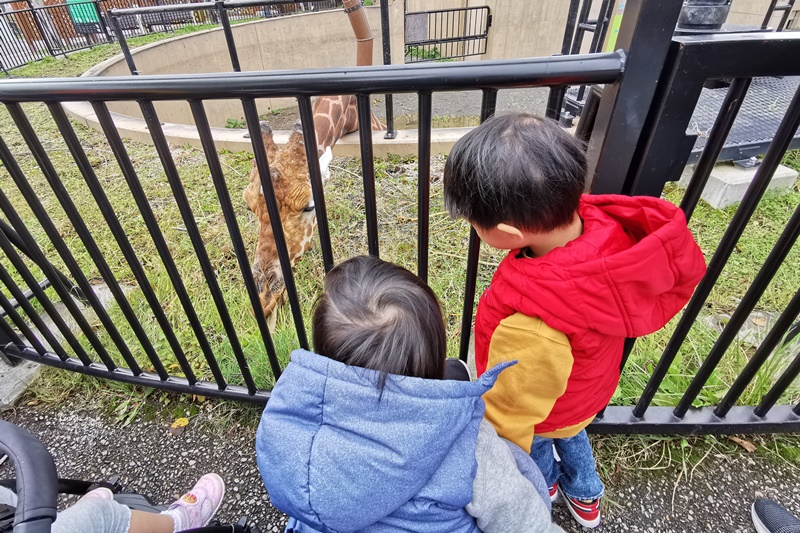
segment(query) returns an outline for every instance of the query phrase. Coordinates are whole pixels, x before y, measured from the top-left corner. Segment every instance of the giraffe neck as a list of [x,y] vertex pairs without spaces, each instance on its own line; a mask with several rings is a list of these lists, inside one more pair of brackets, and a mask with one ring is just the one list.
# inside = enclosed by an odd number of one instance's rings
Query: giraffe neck
[[332,148],[342,136],[358,129],[358,123],[356,99],[351,95],[319,97],[315,102],[313,109],[314,122],[318,148],[318,155],[322,154],[326,148]]

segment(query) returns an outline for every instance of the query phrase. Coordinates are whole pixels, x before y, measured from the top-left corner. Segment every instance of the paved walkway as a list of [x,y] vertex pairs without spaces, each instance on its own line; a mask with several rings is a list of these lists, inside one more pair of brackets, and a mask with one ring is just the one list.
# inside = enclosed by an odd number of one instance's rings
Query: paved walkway
[[[457,119],[463,117],[478,117],[480,114],[482,95],[481,91],[460,91],[458,92],[437,92],[432,95],[432,115],[435,121],[438,117],[449,117],[453,127],[461,126]],[[544,116],[549,89],[536,88],[534,89],[507,89],[498,92],[496,111],[500,112],[513,110],[528,112]],[[393,97],[394,107],[394,114],[398,121],[397,129],[417,128],[416,115],[418,111],[418,98],[416,94],[398,94]],[[299,118],[299,113],[295,107],[282,110],[274,115],[267,115],[265,119],[275,130],[288,130]],[[381,120],[385,120],[385,107],[383,95],[376,94],[372,100],[372,110]]]
[[[4,412],[0,416],[28,429],[40,437],[53,454],[60,477],[99,479],[120,475],[125,486],[148,495],[161,502],[171,502],[204,473],[214,471],[222,475],[228,486],[227,496],[219,514],[223,521],[236,521],[243,513],[253,518],[265,532],[283,531],[284,517],[270,505],[256,468],[253,449],[254,429],[226,421],[224,433],[200,422],[215,411],[210,409],[193,422],[181,436],[173,437],[167,433],[167,424],[137,420],[126,427],[115,425],[75,402],[68,402],[54,410],[25,406]],[[800,466],[780,460],[743,453],[728,455],[710,454],[692,472],[692,464],[682,473],[679,466],[660,471],[623,471],[607,481],[606,517],[600,530],[612,532],[695,532],[752,532],[748,508],[756,495],[772,496],[800,516]],[[563,505],[554,506],[556,521],[572,532],[583,531],[571,519]],[[0,478],[8,476],[8,464],[0,466]]]

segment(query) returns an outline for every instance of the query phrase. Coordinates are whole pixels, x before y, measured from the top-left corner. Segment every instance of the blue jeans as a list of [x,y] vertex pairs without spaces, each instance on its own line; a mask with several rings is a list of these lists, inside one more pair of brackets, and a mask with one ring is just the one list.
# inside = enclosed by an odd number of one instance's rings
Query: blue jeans
[[[558,482],[561,489],[568,497],[584,500],[593,500],[601,497],[604,493],[604,487],[597,473],[590,443],[585,430],[572,437],[560,439],[552,439],[535,436],[531,449],[531,456],[541,471],[548,486]],[[560,458],[560,462],[556,462],[553,451],[554,444]]]

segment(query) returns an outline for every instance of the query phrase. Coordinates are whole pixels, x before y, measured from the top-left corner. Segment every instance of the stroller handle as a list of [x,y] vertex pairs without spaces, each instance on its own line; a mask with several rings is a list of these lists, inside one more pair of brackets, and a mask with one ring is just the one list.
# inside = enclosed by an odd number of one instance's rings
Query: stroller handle
[[51,455],[37,437],[26,430],[0,419],[0,452],[7,455],[14,467],[17,481],[16,489],[18,500],[15,517],[13,533],[48,533],[57,515],[57,489],[58,483],[56,469]]

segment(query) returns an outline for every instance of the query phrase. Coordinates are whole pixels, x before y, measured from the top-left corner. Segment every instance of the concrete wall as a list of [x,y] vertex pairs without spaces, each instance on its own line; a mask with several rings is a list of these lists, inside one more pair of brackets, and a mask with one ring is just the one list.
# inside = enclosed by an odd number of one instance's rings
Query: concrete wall
[[[344,66],[354,66],[356,58],[356,42],[347,16],[340,10],[308,13],[235,25],[233,31],[242,71],[297,69]],[[156,43],[133,50],[133,54],[137,67],[142,74],[186,74],[233,71],[222,29],[214,29]],[[241,101],[218,100],[205,102],[211,126],[224,127],[228,118],[241,119],[243,115]],[[194,124],[189,107],[185,102],[156,104],[161,121],[188,124]],[[380,17],[379,6],[366,7],[367,16],[374,35],[373,48],[373,64],[383,64]],[[296,105],[295,99],[265,99],[257,101],[260,113]],[[138,105],[133,102],[109,103],[110,110],[124,115],[142,117]],[[120,59],[107,67],[99,75],[105,76],[130,75],[125,62]],[[393,57],[402,62],[403,46],[402,31],[393,31]],[[402,21],[402,0],[391,0],[390,6],[396,19],[398,7]]]
[[[731,4],[731,8],[726,23],[761,26],[762,22],[770,4],[770,0],[733,0]],[[796,3],[789,18],[790,22],[793,18],[796,25],[800,18],[800,3]],[[771,24],[774,28],[779,23],[783,12],[776,12],[771,19]],[[786,2],[779,2],[780,5]]]
[[[551,55],[560,52],[569,6],[569,0],[549,0],[538,2],[531,0],[407,0],[408,11],[422,11],[466,7],[489,6],[493,19],[487,43],[487,50],[484,55],[466,59],[500,59]],[[587,44],[591,39],[590,35],[586,38]]]

